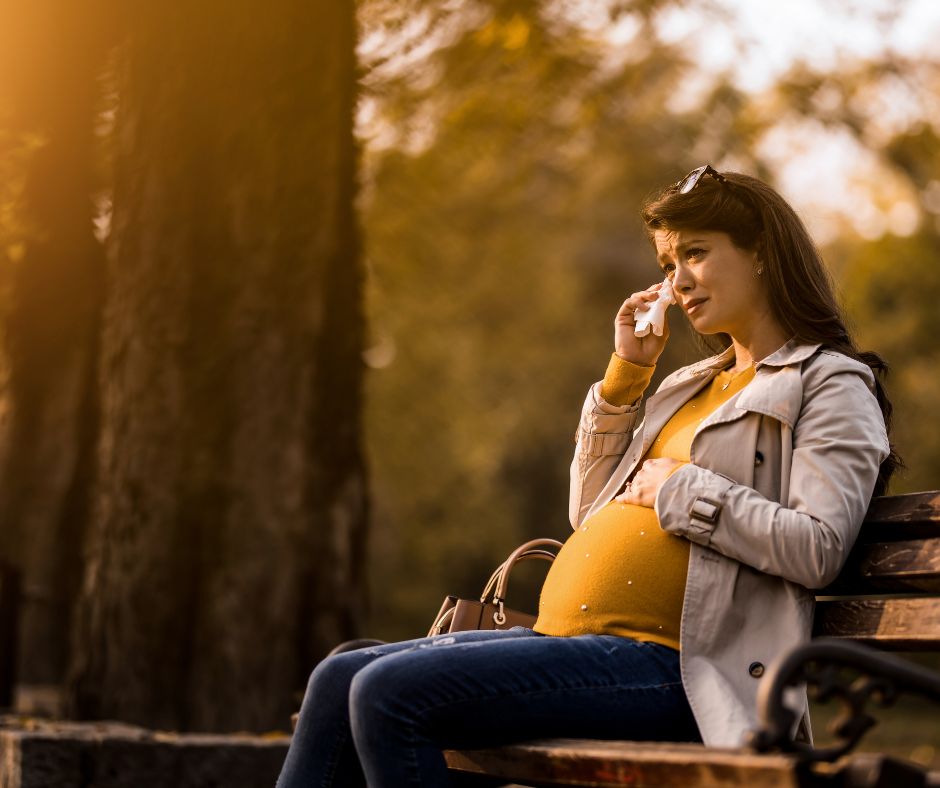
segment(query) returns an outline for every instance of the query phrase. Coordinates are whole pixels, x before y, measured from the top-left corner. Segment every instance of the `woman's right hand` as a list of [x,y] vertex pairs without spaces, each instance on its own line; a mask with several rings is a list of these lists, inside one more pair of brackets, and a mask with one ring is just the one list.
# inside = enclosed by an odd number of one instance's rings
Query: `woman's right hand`
[[654,302],[657,298],[657,293],[664,283],[658,282],[645,291],[634,293],[624,301],[615,319],[615,331],[614,342],[616,355],[632,363],[642,366],[651,366],[655,365],[664,348],[669,335],[668,316],[665,322],[662,336],[657,336],[651,330],[645,337],[637,337],[634,333],[636,322],[634,315],[635,310],[644,304]]

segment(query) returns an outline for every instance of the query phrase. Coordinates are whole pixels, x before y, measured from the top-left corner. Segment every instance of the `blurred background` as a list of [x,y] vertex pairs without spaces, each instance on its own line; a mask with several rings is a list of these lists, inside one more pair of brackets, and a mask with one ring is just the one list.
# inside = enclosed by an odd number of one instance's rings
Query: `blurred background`
[[[644,196],[706,162],[766,178],[794,204],[822,248],[863,348],[879,351],[891,363],[896,443],[908,466],[891,493],[938,488],[940,283],[940,6],[930,0],[756,0],[359,0],[271,0],[262,12],[246,0],[128,9],[113,0],[90,0],[79,8],[44,1],[3,7],[0,23],[0,465],[0,554],[18,596],[18,645],[7,648],[8,706],[27,711],[115,717],[157,726],[215,730],[283,728],[311,665],[339,640],[358,635],[394,639],[424,635],[445,593],[476,596],[495,565],[521,540],[567,536],[567,472],[580,405],[588,385],[602,375],[612,348],[612,318],[625,296],[659,278],[636,211]],[[657,375],[700,357],[679,315],[672,315],[673,336]],[[512,607],[532,607],[545,567],[524,566],[509,587]]]
[[[940,434],[929,414],[940,400],[936,350],[940,192],[938,61],[930,42],[940,31],[940,7],[930,2],[583,2],[401,3],[363,4],[359,53],[364,72],[356,127],[364,151],[360,205],[368,279],[369,331],[366,424],[374,510],[370,577],[374,588],[371,632],[392,639],[420,632],[427,618],[429,589],[471,594],[510,547],[530,537],[566,535],[567,470],[580,403],[589,384],[602,376],[612,345],[611,320],[624,296],[657,280],[657,269],[636,213],[642,197],[705,162],[768,179],[794,204],[823,250],[863,346],[882,353],[894,368],[889,387],[896,407],[895,440],[909,468],[893,483],[893,493],[936,488]],[[698,357],[679,315],[673,315],[674,338],[659,366],[664,371]]]

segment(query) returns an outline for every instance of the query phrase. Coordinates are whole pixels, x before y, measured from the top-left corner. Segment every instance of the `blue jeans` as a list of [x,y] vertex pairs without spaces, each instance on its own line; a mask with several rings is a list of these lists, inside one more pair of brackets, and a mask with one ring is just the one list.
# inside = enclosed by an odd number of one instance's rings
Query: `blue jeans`
[[330,657],[317,666],[310,678],[291,745],[277,784],[278,788],[367,785],[376,788],[403,788],[407,786],[448,786],[449,780],[441,749],[482,747],[545,737],[688,741],[701,740],[681,683],[678,652],[667,647],[609,635],[547,637],[520,626],[504,631],[471,631],[364,648]]

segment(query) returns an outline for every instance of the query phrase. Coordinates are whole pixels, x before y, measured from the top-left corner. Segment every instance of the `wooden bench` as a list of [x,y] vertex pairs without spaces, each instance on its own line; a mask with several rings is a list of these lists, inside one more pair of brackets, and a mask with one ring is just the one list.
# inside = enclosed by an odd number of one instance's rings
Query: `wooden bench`
[[[752,746],[739,749],[719,749],[690,744],[581,740],[545,740],[480,750],[446,751],[445,756],[452,773],[464,783],[487,778],[489,784],[515,783],[530,786],[749,786],[800,786],[940,786],[940,774],[886,755],[851,753],[851,749],[874,722],[867,712],[866,703],[890,704],[898,693],[917,693],[940,702],[940,675],[882,651],[940,651],[940,491],[874,498],[854,550],[835,584],[818,592],[814,636],[821,639],[799,648],[769,669],[762,682],[760,705],[762,728],[752,736]],[[835,721],[837,742],[833,747],[815,750],[788,740],[792,713],[780,702],[784,687],[805,682],[813,699],[837,698],[844,706],[843,716]],[[940,705],[936,724],[934,736],[940,731]]]

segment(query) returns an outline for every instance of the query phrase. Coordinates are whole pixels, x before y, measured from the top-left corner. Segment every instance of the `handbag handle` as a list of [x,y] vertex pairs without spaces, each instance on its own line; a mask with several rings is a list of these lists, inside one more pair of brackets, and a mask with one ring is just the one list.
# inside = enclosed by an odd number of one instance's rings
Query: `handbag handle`
[[[442,612],[432,625],[428,633],[428,637],[441,634],[450,623],[456,613],[456,603]],[[496,568],[490,577],[479,601],[485,605],[490,594],[504,569],[505,561]],[[534,549],[525,552],[518,556],[517,561],[526,560],[532,558],[540,558],[550,561],[554,560],[555,554],[547,550]],[[493,616],[497,623],[505,623],[504,613],[501,620],[497,619],[497,615],[502,608]]]
[[[510,571],[523,554],[532,552],[537,553],[550,552],[536,549],[546,546],[550,546],[560,550],[563,544],[557,540],[546,538],[540,538],[524,543],[514,550],[500,567],[496,588],[493,598],[493,602],[498,608],[493,617],[496,624],[501,626],[505,621],[504,606]],[[553,554],[551,560],[555,560]]]
[[428,637],[442,633],[444,629],[454,617],[456,609],[456,605],[447,609],[432,625],[428,633]]
[[[502,562],[494,571],[491,575],[481,595],[480,599],[481,603],[486,603],[490,594],[494,589],[504,570],[506,562]],[[554,560],[555,554],[548,550],[533,549],[525,552],[518,556],[517,562],[533,558],[541,558],[550,562]]]

